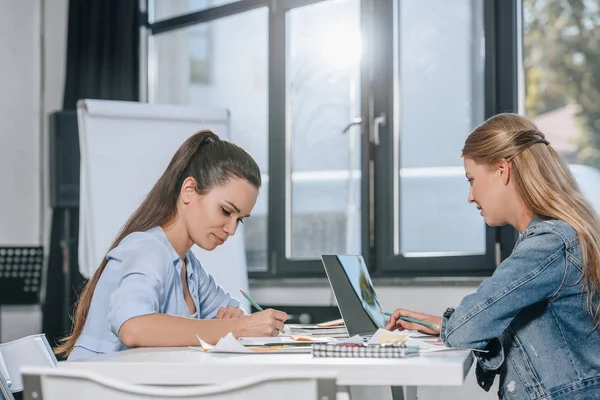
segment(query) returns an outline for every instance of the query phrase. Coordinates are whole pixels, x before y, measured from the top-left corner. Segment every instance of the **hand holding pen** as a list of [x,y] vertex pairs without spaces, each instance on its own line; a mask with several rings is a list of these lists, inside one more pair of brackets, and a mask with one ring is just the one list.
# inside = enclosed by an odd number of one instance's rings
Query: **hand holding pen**
[[392,331],[397,329],[400,330],[416,330],[425,334],[436,335],[440,335],[441,317],[434,316],[426,314],[403,309],[396,309],[393,313],[381,312],[391,318],[385,329]]
[[284,329],[284,323],[288,317],[286,313],[284,312],[272,309],[263,310],[251,297],[242,290],[239,290],[242,294],[259,312],[249,315],[241,317],[238,332],[234,333],[235,337],[253,337],[276,336]]

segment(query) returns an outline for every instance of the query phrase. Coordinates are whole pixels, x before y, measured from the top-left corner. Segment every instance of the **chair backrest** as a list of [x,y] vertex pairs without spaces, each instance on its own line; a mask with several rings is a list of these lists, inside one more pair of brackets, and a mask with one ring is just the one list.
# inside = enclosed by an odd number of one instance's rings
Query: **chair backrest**
[[25,387],[23,400],[72,400],[84,398],[88,400],[110,399],[115,400],[167,399],[212,400],[273,399],[284,397],[288,400],[335,400],[337,391],[336,376],[330,372],[318,371],[278,372],[253,376],[231,383],[206,385],[202,386],[169,387],[148,386],[128,383],[104,376],[91,371],[62,368],[22,367],[21,372]]
[[13,341],[0,344],[0,356],[3,360],[5,364],[7,374],[4,378],[9,384],[11,392],[15,393],[23,390],[23,385],[20,372],[20,368],[27,365],[35,366],[56,367],[57,360],[44,334],[37,334],[21,338]]
[[0,369],[0,400],[14,400],[14,397],[10,389],[10,386],[6,376],[6,370],[1,368]]

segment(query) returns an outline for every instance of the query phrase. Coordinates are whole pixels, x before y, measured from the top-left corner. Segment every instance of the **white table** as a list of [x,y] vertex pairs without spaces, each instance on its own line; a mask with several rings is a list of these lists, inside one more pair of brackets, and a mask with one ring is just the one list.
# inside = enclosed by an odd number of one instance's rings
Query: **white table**
[[[138,348],[115,353],[97,356],[93,359],[58,363],[58,368],[82,368],[133,383],[159,385],[197,385],[223,382],[246,377],[251,373],[262,373],[275,370],[302,371],[318,369],[338,373],[337,385],[352,387],[376,387],[407,386],[407,397],[416,399],[416,386],[461,386],[474,360],[469,351],[461,350],[423,354],[419,356],[401,359],[347,358],[314,358],[309,354],[228,354],[206,353],[182,347],[183,348]],[[394,397],[400,397],[401,391],[394,390]]]

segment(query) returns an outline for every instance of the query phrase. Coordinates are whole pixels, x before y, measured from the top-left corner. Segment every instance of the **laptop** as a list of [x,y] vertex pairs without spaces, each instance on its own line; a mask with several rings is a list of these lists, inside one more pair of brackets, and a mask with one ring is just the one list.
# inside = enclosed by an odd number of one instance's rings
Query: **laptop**
[[359,255],[322,255],[322,260],[329,282],[338,305],[340,313],[345,323],[349,336],[359,335],[365,337],[370,337],[380,328],[386,327],[387,319],[381,312],[381,308],[363,257]]

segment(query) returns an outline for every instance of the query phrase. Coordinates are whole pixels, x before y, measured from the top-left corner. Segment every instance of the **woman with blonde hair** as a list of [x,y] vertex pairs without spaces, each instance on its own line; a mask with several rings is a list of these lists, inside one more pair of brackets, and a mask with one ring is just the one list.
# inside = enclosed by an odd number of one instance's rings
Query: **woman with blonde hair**
[[[475,353],[477,360],[477,377],[479,385],[489,392],[496,374],[500,375],[498,397],[508,399],[598,399],[600,395],[600,226],[598,216],[583,197],[568,167],[533,123],[517,114],[499,114],[482,123],[467,138],[462,152],[467,179],[470,184],[468,201],[476,205],[489,226],[512,225],[520,233],[513,252],[475,292],[465,297],[458,307],[447,309],[442,317],[400,309],[394,312],[386,329],[414,330],[437,335],[450,347],[487,350]],[[441,328],[431,328],[402,320],[401,316],[424,320]]]
[[288,314],[275,310],[266,310],[248,316],[240,306],[239,301],[226,292],[203,267],[190,248],[195,244],[209,251],[225,243],[228,238],[234,235],[240,223],[249,216],[256,202],[261,182],[259,167],[250,155],[237,145],[221,139],[211,131],[201,131],[193,135],[180,146],[164,172],[139,207],[125,224],[102,262],[87,284],[78,301],[72,331],[54,351],[58,354],[66,354],[69,361],[136,347],[186,346],[198,344],[198,337],[213,344],[230,332],[235,336],[276,336],[283,327]]

